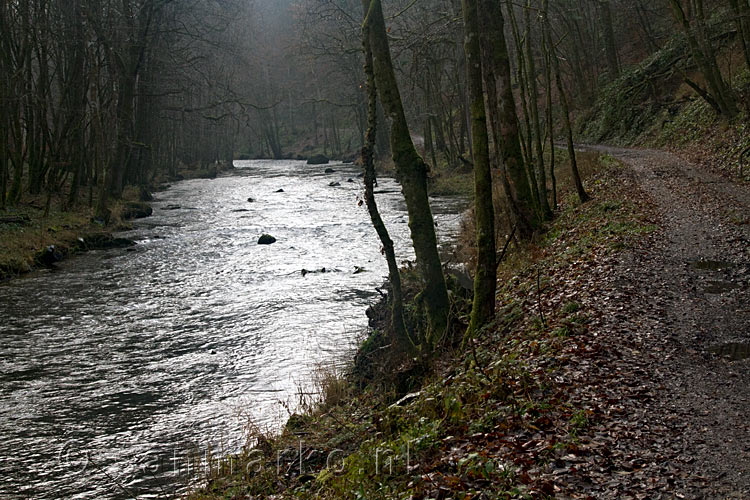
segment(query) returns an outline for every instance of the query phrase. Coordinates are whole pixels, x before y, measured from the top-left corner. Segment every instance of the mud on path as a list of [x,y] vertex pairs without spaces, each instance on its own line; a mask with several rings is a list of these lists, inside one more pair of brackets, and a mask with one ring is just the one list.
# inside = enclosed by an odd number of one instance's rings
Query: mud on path
[[589,396],[601,414],[591,430],[591,445],[598,457],[587,472],[573,479],[572,491],[585,492],[596,498],[750,498],[750,306],[750,190],[693,166],[673,155],[658,151],[588,147],[614,156],[629,168],[627,175],[651,204],[659,230],[641,247],[621,254],[616,262],[604,264],[588,279],[608,282],[591,306],[600,314],[592,330],[599,332],[596,343],[601,351],[588,369],[607,381],[600,387],[592,387]]

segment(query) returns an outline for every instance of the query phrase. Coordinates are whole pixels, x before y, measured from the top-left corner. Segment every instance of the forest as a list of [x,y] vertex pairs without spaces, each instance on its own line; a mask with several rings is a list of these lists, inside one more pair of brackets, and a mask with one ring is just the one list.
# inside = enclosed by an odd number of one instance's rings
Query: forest
[[[25,457],[0,469],[18,480],[0,488],[10,498],[57,498],[85,494],[101,498],[179,497],[190,498],[750,498],[750,383],[750,0],[3,0],[0,11],[0,332],[3,338],[1,391],[3,455]],[[100,441],[141,432],[118,458]],[[36,456],[54,463],[48,484],[37,476]],[[214,439],[231,412],[244,415],[219,442]],[[176,469],[150,460],[171,446]],[[177,447],[185,453],[188,475],[177,474]],[[266,414],[280,405],[283,417],[273,424]],[[45,392],[34,384],[53,380]]]

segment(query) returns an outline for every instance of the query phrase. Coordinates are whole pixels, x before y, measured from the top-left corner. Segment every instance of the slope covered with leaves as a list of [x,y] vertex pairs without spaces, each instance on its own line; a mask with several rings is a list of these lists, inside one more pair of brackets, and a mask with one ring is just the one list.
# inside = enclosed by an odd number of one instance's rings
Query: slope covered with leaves
[[[280,436],[254,436],[257,445],[242,456],[232,458],[216,469],[206,488],[193,494],[193,498],[472,498],[539,497],[579,491],[580,485],[574,479],[602,484],[617,479],[613,466],[626,460],[612,437],[599,437],[599,431],[618,424],[618,415],[612,412],[620,399],[633,397],[613,386],[615,371],[589,369],[610,361],[613,339],[601,336],[600,299],[605,291],[612,301],[610,272],[619,254],[630,249],[655,229],[643,196],[621,164],[603,156],[603,167],[588,180],[595,201],[580,206],[572,195],[563,196],[560,214],[543,238],[522,251],[513,252],[501,266],[497,321],[466,348],[443,352],[430,371],[411,378],[422,381],[407,387],[378,383],[357,386],[357,375],[321,377],[322,402],[303,415],[294,415]],[[391,375],[382,372],[376,380],[388,380]]]

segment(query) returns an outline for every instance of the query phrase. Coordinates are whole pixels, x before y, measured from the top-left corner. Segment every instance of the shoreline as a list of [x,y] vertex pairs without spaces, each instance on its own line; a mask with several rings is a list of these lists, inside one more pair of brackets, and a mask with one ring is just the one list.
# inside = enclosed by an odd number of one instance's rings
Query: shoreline
[[[472,429],[481,423],[486,433],[505,418],[511,418],[511,428],[524,426],[528,417],[513,414],[518,404],[540,407],[551,403],[541,394],[526,397],[516,393],[525,378],[536,388],[548,383],[546,376],[537,380],[532,367],[522,360],[529,356],[541,363],[546,358],[533,346],[544,343],[552,356],[587,331],[588,320],[574,300],[559,309],[546,311],[543,329],[535,312],[537,303],[524,297],[524,292],[533,296],[537,265],[546,268],[545,274],[568,274],[574,258],[586,258],[587,252],[612,255],[634,245],[652,231],[646,215],[626,200],[629,194],[623,184],[624,169],[618,163],[596,153],[587,168],[596,200],[579,207],[571,193],[565,193],[561,215],[533,245],[537,249],[530,257],[525,248],[511,252],[501,266],[499,278],[508,284],[499,290],[499,297],[508,302],[499,306],[496,326],[473,350],[463,351],[456,345],[446,348],[429,367],[403,359],[389,360],[388,340],[381,332],[389,320],[385,297],[367,311],[370,322],[367,336],[344,373],[324,369],[312,382],[319,390],[321,400],[310,403],[305,411],[293,414],[278,434],[250,433],[247,441],[254,444],[243,455],[219,457],[203,486],[197,485],[187,499],[223,498],[235,490],[257,496],[285,495],[312,498],[346,497],[359,487],[365,498],[403,494],[407,491],[435,496],[409,467],[418,467],[421,475],[438,466],[440,449],[449,458],[451,446],[470,446]],[[591,236],[577,245],[566,263],[559,262],[558,253],[570,245],[567,239],[580,223]],[[477,480],[501,482],[502,471],[477,457]],[[605,216],[618,219],[610,234],[598,234],[596,228]],[[284,462],[280,469],[274,457],[287,454],[294,449],[301,468]],[[486,400],[479,396],[488,390],[499,411],[488,411]],[[455,286],[453,292],[459,317],[471,309],[462,307]],[[383,473],[383,456],[392,458],[390,473]],[[418,287],[405,286],[406,300],[412,299]],[[506,365],[503,356],[513,356],[522,366]],[[486,380],[507,380],[511,387],[503,383],[493,389]],[[520,343],[507,343],[510,334],[526,340]],[[555,407],[554,412],[568,411]],[[455,464],[459,471],[466,466]]]
[[[135,241],[115,236],[116,233],[132,229],[130,221],[148,217],[153,213],[150,204],[152,193],[157,193],[170,187],[170,183],[196,179],[212,179],[224,172],[231,172],[235,167],[224,164],[214,164],[205,169],[197,168],[182,168],[175,175],[153,180],[152,186],[142,189],[131,185],[122,199],[114,201],[111,208],[114,216],[110,224],[102,224],[94,219],[93,209],[89,207],[78,207],[70,211],[52,210],[46,218],[38,200],[34,199],[22,201],[18,206],[0,210],[0,284],[45,269],[53,268],[55,264],[88,251],[130,247],[136,245]],[[53,205],[59,205],[59,200],[54,200]]]

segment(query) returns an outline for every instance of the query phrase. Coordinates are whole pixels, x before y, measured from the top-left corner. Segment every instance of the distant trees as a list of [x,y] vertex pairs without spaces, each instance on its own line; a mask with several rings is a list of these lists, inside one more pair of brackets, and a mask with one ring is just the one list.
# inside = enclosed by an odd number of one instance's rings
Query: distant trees
[[[225,45],[226,26],[236,8],[230,1],[220,6],[208,1],[131,0],[113,1],[73,0],[29,0],[21,2],[3,2],[0,6],[0,68],[4,76],[0,90],[0,172],[2,205],[18,203],[25,192],[33,196],[45,193],[48,209],[54,194],[64,209],[83,202],[97,205],[100,216],[107,216],[108,200],[119,197],[126,184],[146,184],[157,171],[173,171],[177,162],[191,163],[197,159],[191,148],[200,144],[226,144],[212,124],[240,111],[225,109],[223,116],[209,116],[228,101],[221,82],[226,74],[209,69],[210,55]],[[195,134],[197,129],[202,134],[214,134],[215,140],[186,139],[186,134]],[[187,126],[193,113],[202,115],[195,128]],[[231,152],[211,156],[210,161],[232,157]],[[198,81],[210,73],[211,80]]]

